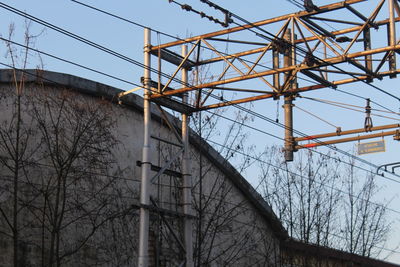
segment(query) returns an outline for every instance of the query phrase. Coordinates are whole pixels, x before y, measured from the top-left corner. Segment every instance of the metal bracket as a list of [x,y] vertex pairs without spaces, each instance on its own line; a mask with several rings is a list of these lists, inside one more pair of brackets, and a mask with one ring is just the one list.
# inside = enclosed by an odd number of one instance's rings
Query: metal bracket
[[395,174],[395,170],[396,168],[400,168],[400,162],[395,162],[393,163],[385,164],[378,167],[376,173],[379,175],[384,176],[384,173],[380,173],[378,172],[382,169],[384,169],[384,172],[386,172],[388,171],[388,167],[391,167],[392,165],[392,169],[391,173],[394,174]]

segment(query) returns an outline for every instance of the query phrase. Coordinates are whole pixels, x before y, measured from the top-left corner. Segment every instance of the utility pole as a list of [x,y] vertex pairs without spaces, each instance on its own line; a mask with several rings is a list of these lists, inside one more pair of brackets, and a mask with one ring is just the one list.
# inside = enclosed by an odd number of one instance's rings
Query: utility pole
[[[191,194],[192,184],[192,180],[190,164],[189,134],[189,130],[188,126],[189,122],[189,118],[188,114],[182,113],[182,140],[184,151],[183,149],[182,164],[182,173],[183,195],[183,211],[185,216],[184,219],[184,239],[186,258],[186,267],[193,267],[193,224],[191,216],[192,216],[192,198]],[[185,67],[181,69],[182,75],[183,88],[188,86],[188,71]],[[186,43],[182,47],[182,57],[185,58],[188,52]],[[183,95],[182,103],[188,105],[188,92],[185,92]]]
[[[388,36],[389,42],[389,46],[394,47],[396,44],[396,29],[395,22],[396,24],[395,17],[395,0],[388,0],[389,12]],[[395,71],[396,69],[396,52],[392,51],[389,56],[389,67],[390,71]],[[390,78],[395,78],[397,74],[392,74],[391,73]]]
[[[285,134],[284,149],[285,161],[289,162],[293,161],[294,148],[293,127],[293,103],[294,97],[291,91],[294,89],[296,81],[289,72],[285,74],[284,84],[288,84],[289,89],[289,93],[285,94],[284,99],[284,112]],[[284,52],[284,67],[288,67],[292,66],[295,62],[294,61],[295,52],[293,46],[288,45]],[[287,29],[284,38],[288,43],[292,44],[292,34],[290,29]]]
[[150,133],[151,127],[151,105],[150,101],[151,89],[150,84],[151,78],[151,74],[150,70],[151,66],[151,57],[150,53],[151,45],[151,32],[147,27],[144,31],[144,77],[143,81],[144,89],[144,137],[142,155],[142,169],[140,199],[140,215],[139,240],[138,267],[148,267],[148,250],[149,228],[149,212],[148,208],[150,204],[150,190],[151,150],[151,137]]

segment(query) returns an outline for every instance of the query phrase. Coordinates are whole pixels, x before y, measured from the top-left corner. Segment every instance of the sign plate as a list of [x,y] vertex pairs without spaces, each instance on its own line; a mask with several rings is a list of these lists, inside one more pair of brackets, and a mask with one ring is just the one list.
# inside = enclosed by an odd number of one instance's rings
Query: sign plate
[[381,152],[385,152],[385,142],[383,139],[382,141],[378,141],[365,143],[359,143],[358,146],[358,154],[361,155],[365,154]]

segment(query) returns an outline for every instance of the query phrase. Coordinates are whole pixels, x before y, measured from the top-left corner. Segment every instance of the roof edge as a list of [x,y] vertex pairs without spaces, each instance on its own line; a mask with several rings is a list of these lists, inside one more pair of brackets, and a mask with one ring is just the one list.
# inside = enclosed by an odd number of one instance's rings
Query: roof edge
[[400,265],[379,260],[363,256],[358,255],[336,249],[331,248],[317,245],[313,244],[308,244],[291,238],[282,243],[282,248],[286,249],[291,252],[299,252],[306,256],[313,255],[319,258],[326,258],[335,259],[341,261],[348,261],[357,264],[364,267],[400,267]]

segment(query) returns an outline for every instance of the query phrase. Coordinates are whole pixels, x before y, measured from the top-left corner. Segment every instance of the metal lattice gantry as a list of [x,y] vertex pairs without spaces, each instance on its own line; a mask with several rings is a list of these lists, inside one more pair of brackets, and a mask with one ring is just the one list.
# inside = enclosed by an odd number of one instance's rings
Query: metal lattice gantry
[[[369,81],[386,76],[394,77],[399,71],[396,67],[396,53],[400,47],[396,39],[396,24],[399,20],[400,9],[397,1],[389,0],[378,1],[378,4],[367,17],[356,9],[357,5],[367,0],[348,0],[337,3],[319,7],[310,12],[304,11],[257,22],[164,44],[152,46],[151,53],[163,60],[178,66],[173,79],[181,67],[190,68],[198,66],[222,64],[227,66],[219,75],[213,75],[216,79],[195,85],[188,85],[182,88],[169,88],[172,79],[157,92],[152,92],[151,99],[156,102],[169,96],[176,96],[184,92],[201,91],[195,104],[186,108],[191,111],[204,110],[307,91],[362,81]],[[211,101],[210,93],[219,90],[229,90],[237,92],[237,99],[230,101]],[[235,40],[234,35],[250,30],[258,34],[253,38],[264,42],[251,42],[247,40]],[[218,51],[213,43],[229,42],[231,50],[239,50],[238,52],[227,54]],[[173,51],[182,44],[192,45],[187,57],[183,58]],[[281,66],[276,58],[286,55],[289,49],[292,56],[291,66]],[[262,84],[256,89],[242,88],[241,83],[252,79],[258,79]],[[313,86],[297,78],[302,76],[313,80]],[[227,70],[233,70],[238,74],[233,77],[226,77]],[[253,49],[239,51],[242,45],[254,46]],[[291,31],[291,39],[287,40],[284,35]],[[324,22],[334,26],[335,30],[330,30]],[[298,84],[295,88],[290,87],[296,79]],[[196,60],[189,59],[197,51]],[[382,45],[382,36],[388,41]],[[377,33],[371,35],[371,29],[375,29]],[[202,50],[200,46],[206,46],[207,50]],[[347,62],[354,67],[349,69]],[[380,40],[373,40],[375,35]],[[262,59],[270,59],[265,63]],[[368,6],[373,6],[369,0]],[[383,8],[387,2],[388,8]],[[233,88],[224,87],[231,85]]]
[[[255,22],[201,35],[163,44],[151,45],[147,29],[145,47],[146,69],[143,81],[145,90],[145,136],[143,164],[150,164],[149,152],[150,122],[149,103],[153,102],[183,114],[182,138],[186,153],[183,159],[183,171],[187,172],[185,184],[184,213],[190,218],[190,178],[188,167],[187,115],[191,113],[266,99],[284,98],[285,120],[285,156],[288,161],[293,160],[293,151],[305,147],[298,142],[347,134],[357,134],[386,129],[399,128],[399,125],[368,127],[361,129],[297,138],[293,137],[293,101],[299,93],[358,82],[371,84],[375,79],[382,79],[387,76],[394,79],[400,71],[397,62],[400,45],[396,38],[396,25],[400,20],[400,7],[396,0],[369,1],[365,0],[347,0],[319,7],[313,6],[304,11]],[[145,207],[149,203],[148,187],[149,167],[143,166],[141,201],[143,205],[141,215],[139,266],[146,266],[146,254],[148,238],[148,212]],[[190,231],[191,222],[189,218],[185,222],[185,249],[187,266],[193,265]],[[200,68],[212,74],[192,82],[187,77],[188,70],[197,73]],[[150,76],[151,55],[157,59],[159,72],[158,79],[152,80]],[[399,129],[385,133],[375,134],[370,137],[390,135],[399,135]],[[163,73],[171,73],[165,83],[160,80]],[[329,141],[329,144],[357,140],[350,138],[339,141]],[[220,47],[228,44],[230,53],[222,52]],[[188,51],[181,52],[184,46],[188,46]],[[182,78],[176,77],[179,73],[183,74]]]
[[[387,76],[394,78],[399,72],[396,53],[400,50],[400,44],[396,39],[396,25],[400,19],[400,4],[394,0],[369,1],[363,0],[348,0],[295,13],[252,23],[168,43],[152,46],[150,53],[158,58],[159,68],[164,73],[166,62],[177,67],[166,84],[155,81],[150,99],[154,102],[183,113],[189,113],[271,98],[285,97],[286,152],[286,160],[292,160],[292,151],[303,147],[297,144],[292,133],[292,100],[299,93],[328,87],[335,88],[340,85],[358,82],[371,83],[376,79],[381,79]],[[176,76],[182,68],[192,70],[198,68],[207,68],[214,75],[194,85],[177,82]],[[179,96],[186,92],[193,92],[191,96],[196,100],[189,104],[184,104]],[[182,58],[176,50],[185,43],[190,46],[188,55]],[[231,52],[228,54],[216,49],[221,43],[229,46]],[[230,98],[218,97],[222,92],[234,92]]]

